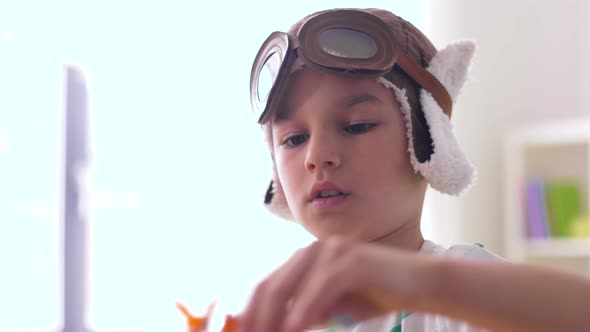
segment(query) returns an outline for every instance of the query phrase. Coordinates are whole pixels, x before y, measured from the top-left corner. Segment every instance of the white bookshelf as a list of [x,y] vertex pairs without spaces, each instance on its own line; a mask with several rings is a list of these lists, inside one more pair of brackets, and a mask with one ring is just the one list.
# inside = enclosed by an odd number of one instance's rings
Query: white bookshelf
[[570,179],[582,184],[582,207],[587,212],[590,205],[590,116],[587,117],[512,127],[506,134],[504,142],[504,227],[505,257],[511,261],[544,264],[590,274],[590,238],[561,238],[531,239],[527,237],[524,206],[522,202],[522,186],[528,177],[537,176],[550,180]]
[[563,239],[555,238],[553,239],[530,239],[526,241],[525,249],[525,253],[527,256],[548,257],[585,257],[589,255],[590,251],[590,241],[587,239]]

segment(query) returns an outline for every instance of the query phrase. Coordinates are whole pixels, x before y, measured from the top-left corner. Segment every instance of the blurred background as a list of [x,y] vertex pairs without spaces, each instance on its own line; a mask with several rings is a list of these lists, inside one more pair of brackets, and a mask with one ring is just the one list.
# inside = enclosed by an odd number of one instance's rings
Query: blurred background
[[[478,242],[510,260],[546,264],[590,274],[590,247],[588,217],[590,163],[590,2],[579,0],[510,1],[436,0],[329,0],[286,3],[267,0],[237,1],[146,1],[0,0],[0,331],[58,331],[68,322],[83,321],[89,331],[184,331],[185,325],[173,302],[182,301],[198,312],[218,295],[220,312],[239,311],[254,284],[298,248],[313,240],[296,225],[273,218],[261,205],[271,166],[261,132],[250,113],[248,88],[251,65],[259,46],[271,31],[288,29],[293,22],[314,11],[337,7],[381,7],[400,15],[426,33],[438,49],[457,39],[475,39],[479,45],[469,82],[455,108],[453,121],[459,141],[478,169],[478,184],[460,199],[428,192],[422,228],[426,237],[443,244]],[[76,63],[88,96],[90,152],[88,217],[83,242],[71,244],[83,255],[74,258],[63,255],[68,227],[63,221],[66,76],[65,64]],[[82,294],[64,292],[63,278],[83,288]]]

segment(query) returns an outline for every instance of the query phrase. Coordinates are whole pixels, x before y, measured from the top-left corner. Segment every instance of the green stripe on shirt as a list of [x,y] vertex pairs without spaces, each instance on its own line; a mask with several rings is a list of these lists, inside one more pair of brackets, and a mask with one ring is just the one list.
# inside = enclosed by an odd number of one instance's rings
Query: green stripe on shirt
[[401,318],[400,324],[391,329],[391,331],[389,332],[401,332],[402,330],[402,323],[401,323],[404,319],[410,315],[411,315],[411,312],[403,312],[402,311]]

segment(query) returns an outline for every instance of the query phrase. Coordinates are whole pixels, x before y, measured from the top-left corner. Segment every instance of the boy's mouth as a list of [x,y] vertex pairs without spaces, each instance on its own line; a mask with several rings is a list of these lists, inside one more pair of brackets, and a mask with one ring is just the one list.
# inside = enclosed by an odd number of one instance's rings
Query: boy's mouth
[[336,190],[332,190],[328,191],[323,191],[319,192],[315,198],[326,198],[336,196],[340,196],[344,195],[344,193]]
[[350,194],[341,191],[335,190],[328,190],[326,191],[319,191],[315,197],[316,198],[311,199],[309,203],[314,209],[324,210],[328,210],[335,209],[341,206],[347,201]]
[[346,196],[350,195],[338,186],[332,183],[328,182],[321,182],[314,184],[308,197],[310,202],[315,200],[319,200],[342,196]]

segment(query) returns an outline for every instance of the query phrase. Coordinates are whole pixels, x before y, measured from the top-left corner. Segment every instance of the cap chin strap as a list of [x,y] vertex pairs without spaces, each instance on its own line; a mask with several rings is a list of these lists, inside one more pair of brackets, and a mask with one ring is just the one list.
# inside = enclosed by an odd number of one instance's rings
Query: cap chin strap
[[445,114],[450,118],[452,113],[452,101],[450,96],[443,84],[434,76],[429,72],[406,56],[403,52],[400,52],[396,63],[426,91],[430,92]]

